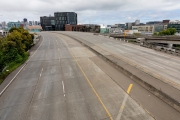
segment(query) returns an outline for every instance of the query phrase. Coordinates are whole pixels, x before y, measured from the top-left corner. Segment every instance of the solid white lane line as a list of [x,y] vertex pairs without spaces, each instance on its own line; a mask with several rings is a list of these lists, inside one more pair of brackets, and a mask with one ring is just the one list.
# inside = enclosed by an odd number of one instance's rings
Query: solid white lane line
[[1,91],[0,96],[4,93],[4,92],[9,86],[17,76],[27,64],[25,64],[18,72],[8,84],[9,85],[5,85],[7,86]]
[[147,62],[149,63],[160,68],[164,69],[164,67],[163,67],[151,62]]
[[[41,42],[41,43],[33,54],[29,59],[29,60],[27,60],[24,66],[22,66],[22,68],[18,71],[18,73],[11,79],[11,81],[5,86],[5,88],[0,92],[0,96],[2,96],[3,93],[5,92],[5,90],[7,89],[17,76],[27,64],[29,61],[35,54],[37,51],[42,44],[43,42]],[[43,37],[43,36],[42,36]],[[44,38],[43,39],[44,39]]]

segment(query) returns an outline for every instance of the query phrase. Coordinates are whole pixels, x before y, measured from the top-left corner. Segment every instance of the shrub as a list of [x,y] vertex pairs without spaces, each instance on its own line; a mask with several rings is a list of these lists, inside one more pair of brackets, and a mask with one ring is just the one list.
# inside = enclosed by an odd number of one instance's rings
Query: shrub
[[8,34],[6,38],[0,39],[0,72],[2,71],[4,67],[9,65],[13,63],[14,64],[23,62],[24,58],[27,58],[28,54],[26,51],[30,49],[33,43],[34,35],[30,34],[27,30],[25,30],[22,28],[12,28],[9,30],[10,34]]

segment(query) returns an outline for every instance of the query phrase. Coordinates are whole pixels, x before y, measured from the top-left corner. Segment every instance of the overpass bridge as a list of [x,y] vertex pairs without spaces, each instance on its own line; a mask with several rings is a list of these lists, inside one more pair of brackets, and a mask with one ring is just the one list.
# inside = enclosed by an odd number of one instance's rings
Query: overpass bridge
[[110,34],[112,35],[109,35],[109,37],[117,38],[132,39],[136,39],[140,38],[141,42],[155,43],[159,43],[174,44],[180,44],[180,37],[178,36],[126,36],[114,34]]

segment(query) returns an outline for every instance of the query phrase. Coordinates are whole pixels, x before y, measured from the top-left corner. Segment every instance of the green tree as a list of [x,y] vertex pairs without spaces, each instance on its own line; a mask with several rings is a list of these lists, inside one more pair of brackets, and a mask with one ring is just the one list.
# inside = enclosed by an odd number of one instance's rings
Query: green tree
[[174,35],[176,33],[176,29],[174,28],[168,28],[169,32],[170,30],[170,35]]
[[24,28],[11,28],[9,32],[9,33],[6,38],[4,38],[0,39],[0,72],[1,72],[3,68],[11,63],[20,63],[22,62],[24,57],[27,57],[27,55],[26,51],[30,49],[33,44],[34,35],[29,33],[28,31],[23,29]]
[[157,36],[159,34],[156,32],[155,31],[153,35]]
[[157,35],[161,35],[159,36],[166,35],[174,35],[176,33],[176,29],[172,28],[168,28],[167,30],[163,30],[158,33],[154,33],[154,36],[156,34]]

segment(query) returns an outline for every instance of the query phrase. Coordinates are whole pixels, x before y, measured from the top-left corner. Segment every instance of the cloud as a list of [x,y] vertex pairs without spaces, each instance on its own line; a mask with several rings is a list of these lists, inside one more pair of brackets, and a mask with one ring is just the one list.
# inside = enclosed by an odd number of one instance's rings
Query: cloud
[[148,20],[152,20],[173,19],[178,19],[178,18],[180,11],[180,0],[138,0],[134,1],[130,0],[74,0],[76,1],[70,0],[18,0],[14,1],[10,0],[5,0],[0,2],[0,14],[4,15],[0,17],[0,21],[14,21],[21,20],[24,18],[28,18],[28,20],[39,20],[40,15],[41,16],[48,16],[49,14],[53,15],[54,13],[55,12],[60,11],[58,12],[73,11],[77,13],[78,13],[78,21],[81,23],[100,23],[109,24],[129,22],[136,20],[134,19],[139,19],[144,22]]

